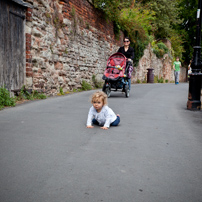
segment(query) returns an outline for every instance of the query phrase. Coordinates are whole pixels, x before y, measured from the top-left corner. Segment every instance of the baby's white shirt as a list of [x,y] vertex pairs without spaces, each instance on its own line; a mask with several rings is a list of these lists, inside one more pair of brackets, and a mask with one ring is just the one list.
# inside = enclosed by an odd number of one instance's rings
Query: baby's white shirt
[[87,126],[93,125],[92,124],[93,117],[94,118],[98,121],[99,125],[103,126],[104,124],[104,127],[108,127],[109,128],[111,123],[115,121],[117,117],[115,113],[114,113],[112,109],[107,106],[103,106],[102,111],[98,113],[94,107],[92,106],[89,111],[87,121]]

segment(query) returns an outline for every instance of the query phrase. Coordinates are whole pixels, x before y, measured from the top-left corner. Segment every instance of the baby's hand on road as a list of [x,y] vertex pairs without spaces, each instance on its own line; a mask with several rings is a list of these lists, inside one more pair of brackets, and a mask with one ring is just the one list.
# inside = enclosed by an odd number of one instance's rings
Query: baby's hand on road
[[95,127],[90,125],[85,128],[93,128]]
[[101,127],[101,129],[108,130],[108,127]]

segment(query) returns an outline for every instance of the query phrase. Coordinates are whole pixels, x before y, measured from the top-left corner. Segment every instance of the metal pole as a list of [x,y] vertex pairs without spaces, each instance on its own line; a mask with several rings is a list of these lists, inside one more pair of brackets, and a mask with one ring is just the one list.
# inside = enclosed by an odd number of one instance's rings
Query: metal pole
[[202,67],[201,58],[201,28],[202,10],[202,0],[200,0],[198,1],[197,20],[196,39],[196,45],[192,48],[194,48],[193,60],[191,65],[192,71],[191,75],[190,73],[189,86],[189,91],[187,105],[187,109],[194,110],[200,110],[201,108],[201,103],[200,99],[201,95],[201,78],[202,74],[201,71]]

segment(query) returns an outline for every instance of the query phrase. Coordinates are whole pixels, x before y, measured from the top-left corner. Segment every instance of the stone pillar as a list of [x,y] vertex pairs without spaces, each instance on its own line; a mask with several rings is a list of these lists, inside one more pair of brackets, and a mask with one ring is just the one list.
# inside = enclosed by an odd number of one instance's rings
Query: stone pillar
[[32,83],[33,78],[32,63],[31,46],[31,28],[32,18],[32,14],[33,10],[31,8],[27,8],[26,15],[26,28],[25,32],[26,42],[26,85],[28,88],[32,88],[33,82]]

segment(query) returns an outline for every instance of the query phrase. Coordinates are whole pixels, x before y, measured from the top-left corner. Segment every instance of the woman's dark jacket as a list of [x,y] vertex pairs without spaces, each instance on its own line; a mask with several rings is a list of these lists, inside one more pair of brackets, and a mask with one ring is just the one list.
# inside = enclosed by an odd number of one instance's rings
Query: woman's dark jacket
[[125,51],[124,47],[120,47],[118,51],[120,53],[121,53],[127,57],[125,58],[130,58],[132,61],[134,58],[134,49],[131,47],[130,46],[126,52]]

